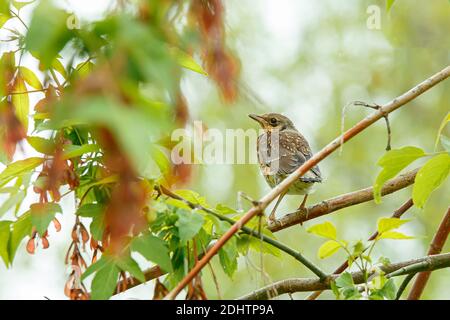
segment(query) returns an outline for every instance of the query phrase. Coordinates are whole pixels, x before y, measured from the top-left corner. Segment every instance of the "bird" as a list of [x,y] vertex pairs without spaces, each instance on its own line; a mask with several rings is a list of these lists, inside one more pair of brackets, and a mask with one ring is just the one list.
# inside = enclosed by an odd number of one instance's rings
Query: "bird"
[[[289,118],[281,114],[275,113],[267,113],[262,115],[252,114],[247,115],[252,119],[256,121],[261,125],[263,132],[257,139],[257,157],[261,171],[268,185],[273,188],[277,185],[309,159],[312,157],[312,152],[308,142],[304,136],[300,133]],[[313,184],[322,182],[322,176],[319,167],[316,165],[289,187],[289,189],[280,195],[269,217],[269,221],[274,222],[276,209],[285,195],[304,195],[303,201],[297,210],[304,210],[308,195],[312,192]]]

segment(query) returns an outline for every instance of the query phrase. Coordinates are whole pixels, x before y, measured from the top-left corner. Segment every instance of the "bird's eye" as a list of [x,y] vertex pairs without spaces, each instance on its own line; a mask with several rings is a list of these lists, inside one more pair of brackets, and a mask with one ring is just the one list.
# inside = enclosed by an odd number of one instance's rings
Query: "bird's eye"
[[270,121],[271,126],[272,125],[276,125],[277,123],[277,119],[275,118],[271,118]]

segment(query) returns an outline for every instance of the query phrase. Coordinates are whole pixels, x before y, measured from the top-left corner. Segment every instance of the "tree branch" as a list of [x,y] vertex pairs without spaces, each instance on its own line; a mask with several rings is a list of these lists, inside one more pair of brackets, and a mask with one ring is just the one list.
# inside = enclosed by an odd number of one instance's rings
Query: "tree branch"
[[[409,199],[393,213],[391,217],[394,218],[399,218],[413,206],[413,200]],[[334,274],[339,274],[345,271],[348,267],[348,260],[347,260],[341,264],[333,273]],[[317,298],[323,291],[315,291],[306,298],[306,300],[313,300]],[[378,235],[378,231],[375,231],[368,239],[368,241],[371,241],[375,239]]]
[[[300,278],[288,279],[276,282],[268,286],[264,287],[244,296],[240,297],[239,300],[263,300],[272,298],[275,292],[277,296],[288,293],[303,292],[319,290],[329,290],[331,282],[335,280],[339,275],[330,275],[323,281],[311,278]],[[386,277],[391,278],[407,274],[415,273],[421,271],[430,271],[450,267],[450,253],[446,253],[447,254],[434,255],[406,261],[398,263],[381,266],[380,269],[387,274]],[[365,282],[364,274],[360,271],[351,273],[354,283],[359,284]],[[372,271],[371,275],[375,274],[376,271]]]
[[236,222],[230,228],[202,258],[197,263],[184,278],[164,299],[175,299],[184,287],[190,283],[201,270],[235,233],[255,216],[263,214],[265,208],[282,193],[286,191],[291,185],[307,172],[337,149],[342,144],[346,142],[361,132],[380,119],[399,108],[420,95],[450,76],[450,65],[395,99],[382,106],[376,111],[359,122],[340,136],[336,138],[308,160],[262,198],[248,211]]
[[[373,187],[367,187],[367,188],[341,195],[335,197],[310,206],[304,210],[298,210],[284,216],[280,219],[268,225],[270,231],[275,232],[306,221],[328,214],[347,207],[370,201],[374,199],[373,192]],[[384,196],[405,188],[414,183],[415,177],[420,167],[390,180],[383,186],[381,193]]]
[[[450,232],[450,207],[449,207],[440,224],[438,229],[435,234],[431,243],[428,251],[428,255],[433,255],[438,254],[441,252]],[[431,274],[431,272],[422,272],[418,274],[418,275],[408,296],[408,300],[418,300],[420,297],[424,289]]]

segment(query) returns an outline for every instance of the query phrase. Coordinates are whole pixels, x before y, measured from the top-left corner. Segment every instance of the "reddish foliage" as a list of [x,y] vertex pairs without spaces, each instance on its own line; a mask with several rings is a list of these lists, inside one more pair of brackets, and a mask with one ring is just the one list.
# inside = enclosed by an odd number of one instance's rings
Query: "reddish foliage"
[[224,9],[221,0],[193,0],[191,7],[191,13],[192,19],[199,27],[203,45],[205,66],[208,73],[217,83],[226,102],[232,102],[237,98],[238,92],[237,79],[240,73],[240,69],[238,61],[230,52],[226,47],[225,42],[224,17]]
[[14,110],[12,104],[8,102],[0,111],[0,126],[4,128],[5,131],[2,143],[6,154],[10,160],[11,159],[16,149],[16,144],[27,136],[24,128],[20,122],[15,115]]
[[71,190],[74,190],[79,184],[79,180],[74,170],[74,163],[70,160],[64,159],[61,146],[58,146],[52,159],[48,159],[44,162],[42,170],[38,177],[41,178],[44,183],[39,186],[34,186],[34,191],[40,195],[40,203],[48,202],[48,198],[47,194],[48,192],[55,201],[59,201],[61,197],[59,190],[60,186],[63,185],[68,184]]
[[105,248],[107,247],[112,254],[120,254],[124,246],[126,245],[130,235],[136,235],[145,229],[148,225],[144,209],[147,203],[149,193],[145,186],[137,177],[135,172],[127,158],[120,149],[112,135],[108,130],[104,129],[101,132],[101,139],[105,155],[107,169],[111,173],[119,175],[119,181],[114,187],[105,214],[105,222],[106,226],[102,243]]

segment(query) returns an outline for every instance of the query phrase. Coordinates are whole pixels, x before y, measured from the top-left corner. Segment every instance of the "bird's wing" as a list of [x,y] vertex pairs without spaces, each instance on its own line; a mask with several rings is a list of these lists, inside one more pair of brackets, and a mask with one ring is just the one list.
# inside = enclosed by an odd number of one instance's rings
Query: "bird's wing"
[[[280,131],[279,154],[280,158],[279,167],[280,172],[287,174],[289,174],[294,171],[309,159],[312,157],[312,153],[308,143],[304,137],[299,133],[295,131]],[[318,166],[315,166],[306,174],[301,179],[302,181],[309,182],[322,182],[321,173]]]

